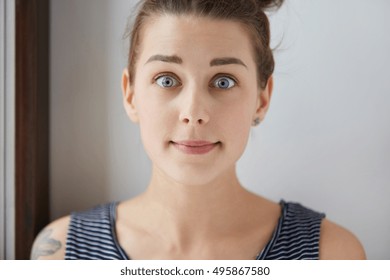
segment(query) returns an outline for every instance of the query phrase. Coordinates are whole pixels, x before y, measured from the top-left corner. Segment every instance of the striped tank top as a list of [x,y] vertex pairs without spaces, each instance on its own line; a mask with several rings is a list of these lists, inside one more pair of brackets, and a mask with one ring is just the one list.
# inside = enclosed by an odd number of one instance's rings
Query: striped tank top
[[[65,259],[70,260],[84,259],[91,260],[107,260],[111,259],[118,260],[128,260],[130,259],[120,245],[116,237],[115,226],[117,202],[102,205],[86,211],[72,213],[67,235],[66,246]],[[287,203],[281,200],[282,212],[280,218],[271,238],[262,251],[257,255],[256,260],[274,260],[278,259],[283,260],[314,260],[319,258],[319,242],[321,222],[325,215],[309,209],[297,203]]]

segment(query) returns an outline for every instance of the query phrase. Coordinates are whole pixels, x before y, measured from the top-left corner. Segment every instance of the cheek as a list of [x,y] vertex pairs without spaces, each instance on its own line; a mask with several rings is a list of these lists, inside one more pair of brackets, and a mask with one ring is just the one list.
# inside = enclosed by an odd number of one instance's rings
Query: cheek
[[143,127],[147,127],[152,126],[160,119],[159,116],[163,108],[156,98],[154,93],[151,89],[149,85],[145,82],[145,78],[141,77],[141,81],[137,80],[135,90],[135,103],[140,124],[141,129]]
[[149,103],[147,99],[139,105],[139,124],[144,141],[154,142],[158,139],[160,140],[167,132],[167,123],[172,123],[171,119],[165,110],[158,104],[151,99]]
[[244,104],[246,102],[242,102],[242,106],[232,106],[231,110],[226,110],[223,115],[223,117],[220,127],[224,130],[223,132],[226,138],[227,144],[230,148],[235,150],[236,157],[242,154],[246,146],[248,140],[249,134],[251,127],[251,123],[252,113],[249,106]]
[[168,109],[169,105],[167,104],[162,104],[161,100],[158,99],[144,93],[143,95],[140,95],[137,104],[137,108],[139,119],[139,124],[141,136],[145,151],[146,151],[150,158],[154,158],[162,156],[162,154],[172,137],[172,128],[175,121],[175,116],[173,115],[173,111]]

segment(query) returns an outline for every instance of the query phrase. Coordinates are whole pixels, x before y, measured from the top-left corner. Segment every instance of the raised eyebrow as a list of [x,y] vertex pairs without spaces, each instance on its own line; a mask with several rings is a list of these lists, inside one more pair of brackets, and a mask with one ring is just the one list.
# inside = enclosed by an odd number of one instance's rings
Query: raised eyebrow
[[218,66],[232,64],[236,64],[244,66],[246,68],[247,68],[246,64],[241,60],[237,58],[231,57],[225,57],[221,58],[216,58],[210,61],[210,66]]
[[166,55],[157,54],[150,57],[145,64],[146,64],[153,61],[160,61],[164,62],[173,63],[182,64],[182,59],[176,55],[170,55],[172,56]]

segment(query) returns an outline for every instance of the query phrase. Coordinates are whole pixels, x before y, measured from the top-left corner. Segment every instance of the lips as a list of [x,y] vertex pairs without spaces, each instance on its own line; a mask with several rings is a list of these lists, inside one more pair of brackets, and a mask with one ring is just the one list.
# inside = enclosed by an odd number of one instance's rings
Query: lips
[[186,140],[182,141],[171,141],[174,147],[183,152],[187,154],[192,154],[196,155],[205,154],[213,150],[220,142],[212,142],[201,140]]

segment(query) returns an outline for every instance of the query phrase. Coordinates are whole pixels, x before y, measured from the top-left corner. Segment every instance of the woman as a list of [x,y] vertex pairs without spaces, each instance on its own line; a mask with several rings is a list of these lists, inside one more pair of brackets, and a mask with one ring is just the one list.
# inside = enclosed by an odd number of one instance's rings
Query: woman
[[236,174],[236,163],[245,149],[251,127],[259,124],[265,117],[272,97],[274,60],[270,46],[270,31],[265,9],[280,6],[283,1],[259,1],[143,0],[140,5],[131,34],[128,68],[123,71],[122,83],[124,107],[130,119],[139,125],[144,146],[153,166],[151,180],[145,192],[137,197],[123,202],[104,205],[82,213],[76,213],[53,222],[42,231],[33,245],[32,258],[49,259],[291,259],[365,259],[365,253],[360,243],[353,234],[326,219],[323,215],[295,203],[276,203],[248,191],[240,184]]

